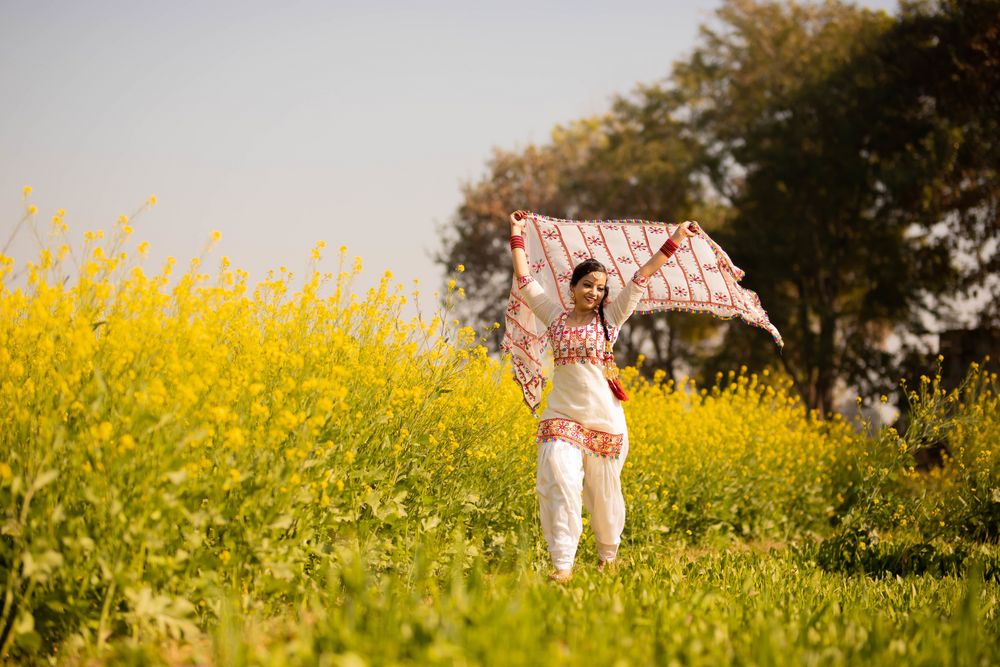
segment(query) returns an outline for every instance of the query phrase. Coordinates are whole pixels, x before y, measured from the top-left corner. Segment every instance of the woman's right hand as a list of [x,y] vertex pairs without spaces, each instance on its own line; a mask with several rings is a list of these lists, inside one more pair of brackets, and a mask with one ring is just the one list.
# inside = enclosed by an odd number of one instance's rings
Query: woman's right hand
[[521,236],[525,226],[525,220],[529,212],[522,210],[517,210],[510,214],[511,230],[511,236]]

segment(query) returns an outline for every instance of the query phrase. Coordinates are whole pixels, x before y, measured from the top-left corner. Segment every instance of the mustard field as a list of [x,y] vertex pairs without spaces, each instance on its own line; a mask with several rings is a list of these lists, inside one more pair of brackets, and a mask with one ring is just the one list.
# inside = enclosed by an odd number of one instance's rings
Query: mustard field
[[[485,335],[454,322],[449,310],[463,292],[459,266],[432,313],[403,317],[414,297],[386,275],[377,287],[361,294],[353,286],[362,261],[316,244],[307,276],[280,269],[259,284],[209,251],[182,270],[175,261],[150,269],[127,217],[73,249],[60,213],[47,226],[29,204],[15,234],[33,230],[42,250],[32,263],[0,257],[0,659],[10,664],[255,665],[475,664],[754,665],[988,665],[1000,661],[1000,418],[997,377],[974,364],[960,388],[944,388],[933,366],[909,391],[909,425],[903,432],[809,414],[780,373],[723,372],[710,387],[624,369],[631,448],[623,473],[628,516],[618,568],[598,574],[593,537],[585,532],[572,582],[552,584],[534,496],[535,424],[503,360],[490,357],[482,343]],[[917,469],[917,452],[944,442],[949,453],[939,467]]]

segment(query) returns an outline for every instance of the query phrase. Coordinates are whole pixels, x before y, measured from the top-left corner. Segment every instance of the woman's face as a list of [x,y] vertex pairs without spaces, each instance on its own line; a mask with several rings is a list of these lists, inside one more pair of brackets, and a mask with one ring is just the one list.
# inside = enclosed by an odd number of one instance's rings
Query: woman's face
[[597,308],[605,296],[607,277],[605,273],[596,271],[585,275],[575,285],[571,286],[571,290],[576,309],[580,311],[589,311]]

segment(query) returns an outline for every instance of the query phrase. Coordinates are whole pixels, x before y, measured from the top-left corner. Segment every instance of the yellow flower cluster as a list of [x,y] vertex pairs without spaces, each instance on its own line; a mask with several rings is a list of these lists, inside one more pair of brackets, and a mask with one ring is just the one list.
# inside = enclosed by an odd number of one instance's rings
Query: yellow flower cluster
[[[9,509],[3,518],[19,536],[9,553],[16,571],[35,549],[59,555],[66,567],[37,574],[79,598],[95,597],[99,618],[102,598],[91,589],[121,591],[145,581],[169,587],[192,571],[215,571],[216,563],[278,562],[261,581],[288,581],[289,569],[307,563],[317,538],[288,541],[291,527],[329,542],[376,532],[410,514],[428,528],[484,505],[489,487],[503,490],[490,499],[488,511],[513,525],[530,502],[533,424],[506,369],[488,356],[475,330],[453,326],[445,310],[431,317],[401,318],[407,297],[388,275],[364,296],[354,293],[353,282],[362,262],[341,252],[338,272],[312,271],[299,286],[284,268],[255,286],[225,258],[214,276],[201,271],[202,257],[177,276],[170,258],[159,272],[148,273],[138,261],[148,248],[145,242],[129,253],[135,216],[121,216],[112,232],[87,232],[82,254],[46,251],[15,280],[13,258],[3,257],[0,290],[0,475],[0,498]],[[159,545],[150,561],[124,563],[125,545]],[[66,550],[82,533],[99,555]],[[95,557],[117,566],[97,570]],[[311,253],[314,264],[325,246],[320,242]],[[36,480],[52,476],[43,492]],[[205,588],[217,579],[200,577]],[[214,231],[207,247],[221,237]]]
[[762,376],[746,373],[746,368],[717,375],[715,386],[699,389],[693,381],[665,381],[661,371],[649,382],[633,368],[622,373],[635,395],[626,405],[631,449],[624,472],[625,488],[645,525],[654,530],[699,535],[711,530],[751,535],[780,533],[809,526],[827,515],[832,499],[848,485],[843,473],[857,450],[858,437],[846,422],[836,417],[822,422],[809,413],[786,379],[773,378],[768,370]]
[[[986,369],[991,359],[986,356],[983,365],[973,362],[959,386],[950,388],[944,386],[940,369],[943,358],[938,356],[938,370],[934,377],[921,376],[918,388],[907,391],[910,422],[905,441],[900,438],[900,446],[906,458],[906,474],[902,475],[897,493],[907,504],[897,506],[892,518],[901,528],[914,523],[924,534],[994,540],[998,537],[995,513],[1000,497],[1000,421],[1000,396],[997,374]],[[927,472],[916,471],[917,458],[930,462]]]

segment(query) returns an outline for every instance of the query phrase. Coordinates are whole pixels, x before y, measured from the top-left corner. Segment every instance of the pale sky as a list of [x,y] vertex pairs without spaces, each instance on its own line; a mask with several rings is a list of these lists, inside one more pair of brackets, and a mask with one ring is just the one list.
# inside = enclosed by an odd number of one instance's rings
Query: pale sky
[[[151,241],[150,268],[157,270],[169,254],[184,267],[216,229],[224,236],[207,264],[212,268],[223,254],[257,279],[283,263],[300,275],[316,240],[328,243],[325,268],[333,271],[335,249],[342,244],[364,258],[367,283],[389,268],[402,283],[418,278],[427,292],[440,287],[442,275],[430,256],[439,246],[437,228],[452,217],[460,199],[459,184],[482,175],[493,147],[514,148],[547,141],[553,126],[606,111],[612,96],[661,79],[694,46],[698,27],[720,3],[711,1],[526,2],[519,0],[483,3],[455,0],[427,2],[216,1],[0,0],[0,244],[23,213],[22,186],[31,185],[43,229],[59,207],[73,230],[108,228],[155,193],[160,203],[135,224],[135,239]],[[38,255],[30,235],[22,234],[12,251],[19,264]],[[857,4],[894,12],[896,0],[871,0]]]

